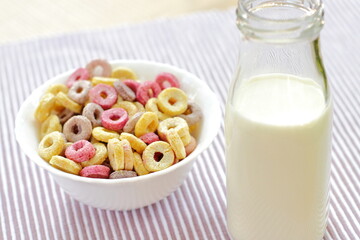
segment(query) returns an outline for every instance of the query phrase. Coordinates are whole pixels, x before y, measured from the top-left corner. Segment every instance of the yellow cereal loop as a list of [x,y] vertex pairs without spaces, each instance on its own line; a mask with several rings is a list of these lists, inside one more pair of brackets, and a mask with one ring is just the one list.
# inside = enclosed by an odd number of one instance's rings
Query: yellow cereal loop
[[72,142],[66,142],[64,145],[62,152],[58,155],[62,156],[66,156],[65,155],[66,148],[73,144]]
[[140,112],[145,112],[145,108],[144,107],[141,103],[136,101],[135,103],[134,101],[134,104],[137,108],[139,113]]
[[108,152],[108,157],[110,161],[110,164],[113,170],[115,171],[122,170],[125,168],[124,155],[124,149],[122,144],[119,139],[115,138],[111,139],[110,139],[107,146]]
[[139,176],[149,174],[149,172],[145,167],[142,160],[141,155],[139,153],[135,152],[134,155],[134,169]]
[[60,156],[53,156],[50,161],[49,163],[54,167],[60,170],[73,174],[78,175],[82,168],[80,164],[73,161],[67,158]]
[[129,141],[130,144],[133,149],[137,152],[141,154],[147,146],[145,142],[143,142],[143,141],[132,134],[124,132],[120,134],[120,140],[125,140]]
[[60,92],[56,95],[56,99],[57,103],[72,111],[76,113],[81,113],[82,107],[83,106],[70,99],[67,95],[62,92]]
[[45,93],[41,98],[38,106],[36,110],[35,111],[34,116],[37,121],[42,122],[46,120],[51,113],[52,110],[56,101],[55,95],[51,93]]
[[53,93],[51,94],[56,95],[60,92],[64,92],[63,93],[67,94],[69,89],[68,89],[66,85],[62,84],[52,84],[47,90],[46,92],[49,93]]
[[127,170],[132,171],[133,169],[134,162],[134,158],[132,148],[128,140],[124,139],[125,140],[120,141],[123,147],[124,155],[124,169]]
[[94,127],[92,131],[92,136],[97,140],[103,142],[109,142],[109,140],[115,138],[119,138],[120,136],[117,132],[107,129],[103,127]]
[[81,162],[82,167],[84,167],[92,165],[99,165],[103,163],[106,159],[108,156],[107,148],[106,148],[105,144],[101,143],[93,143],[94,149],[95,147],[96,152],[94,157],[87,161]]
[[129,117],[133,116],[134,114],[138,112],[138,110],[134,103],[127,101],[122,101],[120,102],[119,102],[113,105],[111,108],[122,108],[128,113]]
[[113,83],[117,80],[119,79],[113,78],[99,77],[97,76],[92,78],[92,83],[94,86],[98,84],[104,84],[108,85],[113,86]]
[[177,131],[178,134],[182,140],[184,145],[185,146],[190,143],[191,139],[191,138],[188,125],[186,121],[182,118],[178,117],[172,117],[174,118],[169,118],[159,123],[158,129],[158,135],[159,135],[161,139],[166,140],[166,136],[169,129],[173,129]]
[[158,99],[156,98],[152,98],[150,99],[149,99],[145,106],[146,111],[148,111],[156,113],[158,117],[159,121],[162,121],[170,117],[170,116],[159,111],[158,106]]
[[158,104],[159,108],[162,112],[171,116],[175,116],[183,113],[187,110],[188,104],[187,96],[184,91],[180,90],[182,89],[171,87],[173,88],[168,88],[163,90],[158,96]]
[[167,130],[167,139],[169,143],[175,154],[176,158],[180,160],[185,158],[186,157],[186,153],[184,145],[181,139],[176,130],[172,129],[171,128],[168,132]]
[[130,79],[134,80],[138,78],[137,77],[135,73],[130,69],[125,67],[119,67],[115,69],[114,69],[112,73],[111,77],[114,78],[122,80]]
[[41,139],[46,135],[50,133],[55,131],[62,132],[62,126],[60,122],[59,117],[56,115],[52,114],[41,124],[40,131],[40,137]]
[[44,160],[49,161],[53,156],[61,154],[64,148],[65,144],[65,139],[62,133],[56,131],[48,134],[42,138],[38,147],[38,152],[39,154]]
[[140,137],[145,134],[151,132],[155,132],[157,128],[159,123],[158,120],[156,113],[150,112],[145,112],[140,118],[136,124],[135,127],[135,135],[138,137]]
[[92,144],[96,143],[100,143],[99,142],[96,138],[93,137],[95,136],[91,136],[90,141]]
[[[167,142],[161,141],[156,141],[147,146],[147,147],[144,151],[142,156],[143,160],[143,163],[146,169],[151,172],[159,171],[165,169],[169,167],[173,164],[175,158],[174,153],[171,147]],[[155,159],[155,153],[161,153],[162,157],[159,161]]]

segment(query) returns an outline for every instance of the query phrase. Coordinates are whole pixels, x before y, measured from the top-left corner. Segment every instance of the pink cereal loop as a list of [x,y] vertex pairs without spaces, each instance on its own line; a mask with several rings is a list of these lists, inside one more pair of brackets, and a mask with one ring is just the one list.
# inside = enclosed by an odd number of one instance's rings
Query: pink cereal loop
[[129,118],[127,112],[122,108],[114,108],[104,111],[101,115],[101,120],[102,126],[110,130],[117,131],[122,130]]
[[146,144],[150,144],[156,141],[159,141],[159,136],[156,134],[152,132],[148,132],[150,133],[147,133],[140,137],[140,139],[146,143]]
[[87,69],[83,68],[79,68],[73,72],[66,81],[66,86],[69,88],[71,88],[74,83],[79,80],[88,80],[89,78],[89,73]]
[[[105,60],[99,59],[95,59],[97,60],[93,60],[86,65],[86,69],[88,70],[89,76],[91,78],[95,76],[103,77],[110,77],[112,72],[112,68],[110,64]],[[97,74],[95,75],[94,72],[99,66],[102,70],[101,74]]]
[[122,82],[126,85],[136,94],[137,90],[140,85],[140,83],[134,80],[128,79],[126,80],[125,80]]
[[95,154],[96,153],[96,149],[94,147],[89,141],[85,140],[79,140],[68,147],[66,148],[65,153],[66,158],[70,159],[78,163],[82,162],[87,161],[92,158]]
[[157,97],[161,90],[160,86],[155,82],[150,81],[146,81],[146,82],[141,83],[137,90],[136,95],[138,101],[144,105],[145,105],[148,100],[153,97]]
[[158,74],[155,80],[155,82],[159,84],[159,85],[162,90],[167,88],[172,87],[180,88],[180,84],[176,77],[172,74],[170,73],[165,72]]
[[104,109],[108,109],[112,107],[117,101],[118,96],[116,91],[114,87],[104,84],[99,84],[95,86],[89,91],[89,95],[90,101],[95,103],[99,105]]
[[105,178],[105,179],[109,178],[110,172],[110,168],[104,165],[93,165],[85,167],[80,171],[80,176],[84,177],[97,178]]

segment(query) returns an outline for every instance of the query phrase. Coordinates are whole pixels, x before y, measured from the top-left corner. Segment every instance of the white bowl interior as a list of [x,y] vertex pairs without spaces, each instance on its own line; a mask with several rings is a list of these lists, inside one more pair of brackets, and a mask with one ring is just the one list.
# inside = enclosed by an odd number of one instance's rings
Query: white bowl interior
[[195,102],[201,107],[203,114],[203,119],[199,129],[197,139],[198,145],[194,152],[186,158],[178,163],[164,170],[147,175],[141,176],[134,178],[111,180],[86,178],[66,173],[50,166],[47,162],[40,158],[37,152],[39,141],[38,137],[39,125],[34,118],[34,112],[39,102],[40,98],[51,84],[58,83],[64,83],[73,70],[62,74],[55,77],[46,82],[34,91],[25,101],[22,105],[17,115],[16,120],[15,134],[20,146],[27,156],[39,166],[60,177],[64,177],[78,181],[113,184],[123,182],[143,180],[174,171],[179,166],[195,159],[197,155],[209,146],[218,132],[221,120],[221,113],[219,103],[217,97],[204,82],[191,73],[167,64],[138,60],[119,60],[110,62],[113,67],[121,66],[130,68],[135,71],[141,81],[149,80],[153,80],[158,73],[163,72],[169,72],[174,74],[179,80],[182,88],[187,94],[190,100]]

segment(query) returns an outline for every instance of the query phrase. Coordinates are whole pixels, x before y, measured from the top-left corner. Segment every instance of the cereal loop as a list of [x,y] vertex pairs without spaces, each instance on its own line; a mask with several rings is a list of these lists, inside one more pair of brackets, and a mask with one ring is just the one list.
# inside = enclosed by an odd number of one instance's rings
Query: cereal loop
[[81,115],[76,115],[78,116],[74,116],[67,121],[64,125],[63,128],[63,132],[67,140],[71,142],[75,142],[81,140],[87,140],[90,138],[92,130],[92,126],[90,121],[85,117]]
[[82,168],[80,164],[73,161],[64,157],[60,156],[53,156],[50,161],[49,163],[54,167],[65,172],[73,174],[78,175]]
[[141,103],[136,101],[137,102],[133,102],[133,103],[137,108],[138,112],[145,112],[145,108],[144,107]]
[[115,138],[119,138],[120,136],[117,132],[110,130],[107,129],[103,127],[94,127],[92,131],[92,136],[97,140],[103,142],[107,142],[111,139]]
[[134,101],[136,97],[134,91],[125,84],[119,80],[116,80],[114,83],[114,87],[118,93],[122,98],[123,100],[128,101]]
[[138,112],[138,110],[136,106],[132,102],[126,101],[121,101],[123,102],[119,102],[112,106],[112,108],[121,108],[125,110],[126,110],[126,111],[129,116],[133,116],[134,114]]
[[74,112],[66,108],[64,109],[58,114],[60,121],[61,124],[63,124],[75,114]]
[[102,126],[110,130],[117,131],[121,130],[125,125],[128,120],[128,115],[126,111],[124,109],[120,108],[114,108],[104,111],[101,115],[101,120]]
[[106,166],[102,165],[91,165],[93,166],[88,166],[83,168],[80,172],[80,176],[84,177],[97,178],[102,178],[106,179],[109,178],[110,172],[110,168]]
[[85,80],[79,80],[81,81],[76,81],[69,90],[68,94],[69,98],[79,104],[84,104],[85,102],[88,98],[88,94],[91,88],[91,84],[89,81]]
[[[202,117],[202,113],[200,108],[197,104],[193,103],[190,103],[189,102],[187,111],[183,114],[182,114],[178,116],[184,119],[185,119],[189,126],[195,125],[196,124],[200,121]],[[185,114],[188,112],[189,112],[189,114]]]
[[[89,78],[89,73],[87,69],[83,68],[79,68],[76,70],[70,75],[66,82],[66,86],[69,88],[71,88],[73,84],[77,81],[82,80],[88,80]],[[64,93],[66,93],[65,91]]]
[[143,112],[138,112],[136,113],[132,116],[131,116],[125,125],[123,129],[123,131],[128,133],[133,132],[134,129],[137,122],[143,114]]
[[96,151],[94,147],[89,141],[84,140],[80,140],[74,143],[65,150],[65,155],[67,158],[79,163],[90,160],[95,155]]
[[132,148],[129,141],[125,139],[121,140],[121,142],[124,152],[124,169],[127,170],[133,170],[134,160],[134,158]]
[[145,167],[142,160],[141,155],[139,153],[135,152],[134,155],[134,169],[139,176],[149,174],[149,172]]
[[175,129],[182,140],[185,147],[190,142],[191,138],[189,131],[189,128],[186,121],[184,119],[177,117],[172,117],[174,118],[169,118],[159,123],[158,130],[157,128],[158,132],[159,135],[162,140],[166,140],[167,131],[172,128]]
[[143,135],[139,138],[147,144],[151,144],[152,142],[159,141],[159,139],[158,135],[152,132],[148,133],[144,135]]
[[157,97],[161,91],[160,87],[157,83],[149,81],[148,81],[141,83],[137,90],[136,95],[137,100],[142,104],[145,105],[148,100],[153,97]]
[[90,101],[95,103],[99,105],[104,109],[108,109],[110,108],[116,103],[117,99],[117,95],[116,91],[113,87],[103,84],[98,84],[90,90],[89,95]]
[[176,158],[180,160],[185,158],[186,157],[186,153],[184,145],[181,139],[176,130],[172,129],[171,128],[168,132],[167,130],[167,139],[169,143],[175,154]]
[[111,75],[111,77],[116,78],[121,80],[130,79],[134,80],[138,78],[137,77],[135,73],[130,69],[125,67],[116,67],[118,68],[114,69]]
[[84,116],[89,119],[93,127],[101,126],[101,116],[104,110],[103,110],[101,106],[95,103],[88,103],[84,108],[82,114]]
[[162,90],[171,87],[180,88],[180,86],[179,82],[175,76],[173,74],[164,72],[159,74],[158,74],[156,78],[155,77],[155,82],[157,82],[161,88]]
[[118,80],[119,79],[114,78],[98,77],[93,77],[92,79],[92,83],[94,86],[100,84],[105,84],[111,86],[113,86],[114,82]]
[[92,158],[87,161],[85,161],[81,162],[82,167],[84,167],[92,165],[99,165],[103,163],[106,160],[107,156],[107,149],[105,145],[105,144],[97,142],[98,143],[92,143],[92,144],[95,149],[95,154]]
[[54,115],[50,115],[41,125],[40,132],[40,137],[41,139],[46,135],[50,133],[55,131],[62,132],[62,126],[61,124],[58,116],[53,114]]
[[129,87],[136,95],[137,91],[137,90],[140,85],[140,83],[134,80],[126,79],[128,80],[124,80],[123,83]]
[[61,154],[63,150],[65,143],[65,139],[62,133],[61,133],[57,131],[50,133],[43,137],[39,144],[38,151],[39,154],[44,160],[49,161],[53,156]]
[[[143,162],[146,169],[151,172],[159,171],[167,168],[173,164],[175,158],[173,150],[172,150],[170,145],[166,142],[160,141],[159,141],[149,144],[144,151],[142,156],[143,158]],[[155,155],[156,153],[160,153],[162,155],[158,162],[155,159]]]
[[136,172],[132,171],[125,170],[121,170],[119,171],[115,171],[111,173],[109,179],[115,179],[126,178],[135,177],[137,176]]
[[152,112],[145,112],[140,118],[136,124],[135,127],[135,135],[138,137],[150,132],[155,132],[158,126],[159,122],[158,123],[158,118],[156,114]]
[[158,99],[156,98],[152,98],[150,99],[149,99],[145,106],[146,111],[148,111],[153,112],[157,114],[159,120],[162,121],[170,117],[170,116],[159,111],[158,106]]
[[115,138],[111,139],[110,139],[107,146],[108,152],[108,157],[110,161],[110,164],[113,170],[115,171],[122,170],[125,168],[124,153],[124,149],[122,144],[119,139]]
[[82,107],[83,106],[77,103],[71,99],[65,94],[63,92],[59,92],[56,96],[56,99],[57,103],[72,111],[73,112],[77,113],[81,113]]
[[121,132],[120,139],[123,140],[127,140],[130,144],[133,149],[137,152],[141,154],[147,146],[143,141],[132,134],[127,133],[123,132],[122,134]]
[[52,108],[53,109],[55,102],[55,96],[51,93],[45,93],[41,98],[38,106],[36,110],[35,111],[34,116],[37,121],[42,122],[46,120],[51,113]]
[[106,77],[110,77],[112,69],[111,65],[105,60],[99,59],[97,59],[90,62],[86,65],[86,68],[89,74],[89,77],[90,79],[94,77],[95,76]]
[[191,139],[189,144],[185,146],[186,156],[187,156],[193,152],[197,145],[196,139],[192,136],[191,135]]
[[187,96],[184,91],[178,88],[168,88],[164,90],[158,95],[158,105],[160,109],[162,112],[171,116],[175,116],[181,114],[185,112],[187,108]]
[[68,87],[63,84],[52,84],[47,90],[46,92],[49,93],[53,93],[51,94],[56,95],[60,92],[64,92],[63,93],[67,94],[69,89],[68,88]]

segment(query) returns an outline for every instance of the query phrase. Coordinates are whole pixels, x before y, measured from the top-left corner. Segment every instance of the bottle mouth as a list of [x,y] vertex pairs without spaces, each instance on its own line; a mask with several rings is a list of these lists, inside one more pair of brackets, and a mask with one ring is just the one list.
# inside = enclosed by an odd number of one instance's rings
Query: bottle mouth
[[237,24],[240,30],[244,33],[245,37],[252,39],[270,42],[293,42],[307,39],[310,40],[317,37],[324,23],[323,18],[324,14],[322,0],[247,0],[239,0],[237,11]]

